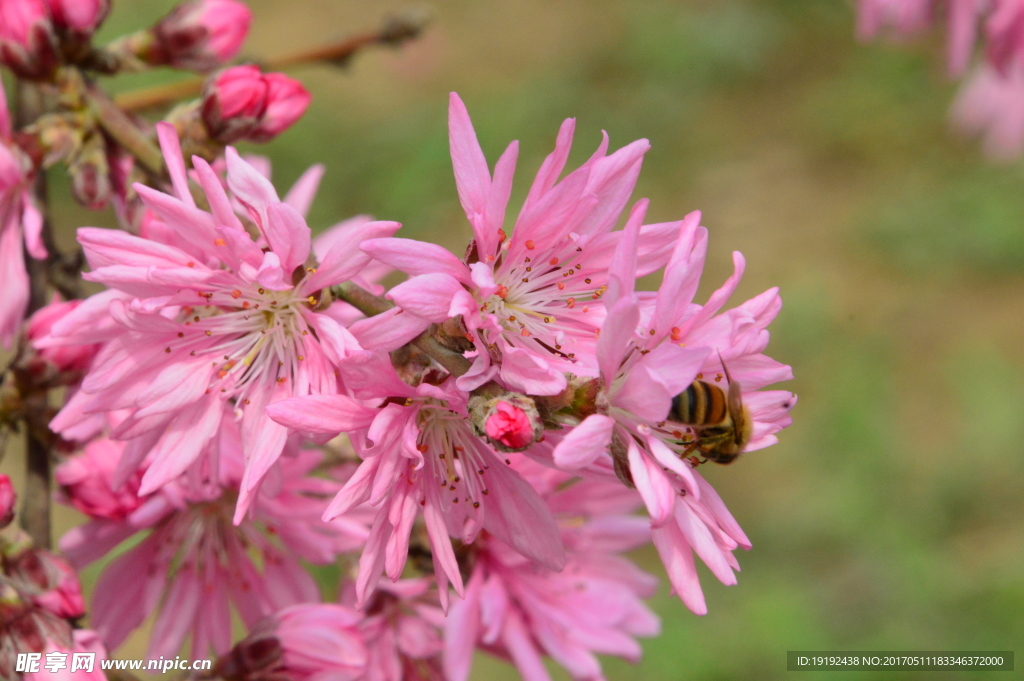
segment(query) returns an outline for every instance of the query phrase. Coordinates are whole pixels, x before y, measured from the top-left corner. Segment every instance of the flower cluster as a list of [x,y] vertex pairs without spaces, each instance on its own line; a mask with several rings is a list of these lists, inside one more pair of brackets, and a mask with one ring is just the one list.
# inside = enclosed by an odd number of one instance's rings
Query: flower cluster
[[[985,154],[997,159],[1012,160],[1024,153],[1024,3],[1020,0],[953,0],[943,3],[932,0],[858,0],[858,34],[861,39],[872,39],[885,29],[890,29],[898,37],[914,36],[929,27],[944,10],[948,34],[948,69],[951,76],[960,77],[970,68],[970,73],[952,108],[953,123],[965,133],[982,136]],[[978,42],[983,42],[982,55],[971,65]]]
[[[653,542],[676,595],[696,614],[708,612],[694,557],[724,584],[736,584],[737,550],[752,544],[698,468],[728,462],[775,443],[797,398],[771,385],[792,378],[790,368],[766,356],[768,326],[782,307],[776,288],[728,309],[745,265],[737,252],[732,276],[704,302],[696,298],[709,238],[697,212],[671,222],[647,223],[648,200],[631,198],[649,143],[640,139],[614,151],[606,134],[583,165],[567,171],[575,121],[565,121],[514,219],[507,219],[519,146],[514,141],[490,168],[461,98],[450,95],[449,135],[456,190],[473,234],[462,256],[399,234],[399,223],[354,216],[315,236],[306,219],[324,169],[315,165],[281,198],[264,159],[243,156],[228,143],[268,141],[300,119],[311,97],[297,81],[250,66],[226,66],[240,48],[252,16],[238,0],[187,0],[148,28],[98,48],[90,42],[110,3],[0,0],[0,59],[27,84],[53,94],[54,108],[17,132],[0,100],[0,277],[7,285],[0,309],[0,340],[19,349],[0,395],[0,425],[24,422],[35,449],[59,455],[57,499],[90,519],[60,539],[61,558],[13,530],[0,542],[0,674],[7,678],[19,653],[87,650],[106,655],[151,621],[148,657],[214,657],[210,678],[250,681],[466,680],[478,649],[509,661],[530,681],[548,680],[545,655],[578,681],[602,679],[599,654],[639,660],[641,638],[658,635],[661,623],[645,604],[658,582],[624,555]],[[154,66],[209,72],[200,98],[180,105],[155,124],[140,124],[99,91],[92,76]],[[74,195],[92,208],[113,202],[120,227],[76,230],[91,297],[66,281],[80,263],[52,250],[34,187],[61,160],[68,166]],[[30,287],[29,268],[44,271],[56,294],[46,306]],[[14,518],[14,487],[1,477],[0,529]],[[101,564],[88,608],[74,570]],[[334,567],[340,580],[338,599],[324,599],[318,579]],[[658,291],[636,291],[636,279],[659,274]],[[380,43],[400,40],[401,25],[382,31]]]

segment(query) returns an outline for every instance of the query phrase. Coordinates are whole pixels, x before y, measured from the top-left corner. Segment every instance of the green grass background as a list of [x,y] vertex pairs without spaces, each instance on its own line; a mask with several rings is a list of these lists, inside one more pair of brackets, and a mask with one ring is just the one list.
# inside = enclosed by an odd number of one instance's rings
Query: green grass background
[[[1024,354],[1024,165],[991,166],[974,143],[950,133],[946,109],[957,87],[943,73],[942,35],[906,44],[857,44],[851,3],[840,0],[705,0],[625,2],[606,0],[436,1],[426,36],[398,51],[368,50],[344,70],[320,66],[294,70],[315,96],[308,114],[294,129],[260,150],[273,159],[276,183],[284,189],[311,163],[324,162],[328,171],[309,220],[316,230],[357,212],[402,221],[404,236],[436,241],[461,254],[470,231],[459,209],[447,152],[446,94],[454,89],[464,98],[491,164],[512,138],[522,142],[513,206],[517,206],[564,117],[578,118],[573,163],[586,159],[607,129],[615,148],[643,136],[653,142],[634,196],[651,198],[650,218],[668,221],[700,208],[712,239],[701,297],[728,276],[732,249],[747,255],[748,271],[733,303],[777,285],[786,305],[773,327],[769,354],[793,366],[800,401],[779,444],[707,473],[755,545],[740,557],[739,585],[725,589],[701,568],[710,614],[696,618],[663,588],[652,604],[663,619],[663,636],[645,643],[642,663],[606,662],[609,680],[784,679],[787,649],[1011,650],[1024,639]],[[255,0],[255,19],[246,55],[270,56],[372,26],[396,2]],[[152,20],[172,4],[161,0],[121,0],[104,32],[108,38]],[[1007,673],[804,673],[799,679],[1009,678]],[[63,240],[82,224],[110,224],[110,217],[58,202],[54,213]],[[511,667],[481,655],[473,679],[516,679]],[[127,78],[116,87],[125,90],[172,77],[161,74]],[[654,573],[663,573],[653,550],[635,557]],[[118,656],[142,656],[138,638]],[[76,520],[62,511],[63,527]]]

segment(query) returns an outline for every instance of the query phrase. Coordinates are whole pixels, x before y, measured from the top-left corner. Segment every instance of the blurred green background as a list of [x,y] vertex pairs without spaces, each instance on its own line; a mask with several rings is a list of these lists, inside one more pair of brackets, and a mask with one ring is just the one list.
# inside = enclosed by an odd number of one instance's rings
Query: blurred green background
[[[856,43],[852,4],[841,0],[695,0],[633,2],[568,0],[434,1],[432,22],[424,37],[398,51],[372,50],[358,56],[346,71],[322,66],[294,70],[315,96],[307,117],[261,152],[273,158],[276,185],[284,189],[311,163],[324,162],[328,171],[309,220],[316,230],[357,212],[402,221],[405,236],[436,241],[461,254],[470,232],[458,204],[447,151],[446,94],[454,89],[464,98],[491,164],[512,138],[522,145],[513,207],[519,204],[562,119],[577,117],[576,146],[570,163],[584,161],[607,129],[614,149],[642,136],[653,142],[634,197],[650,197],[653,221],[671,220],[699,208],[712,235],[701,300],[729,274],[731,250],[744,252],[749,268],[733,303],[779,285],[786,305],[772,328],[771,355],[793,366],[800,402],[779,444],[707,473],[755,545],[741,556],[739,586],[724,588],[702,570],[710,614],[696,618],[663,588],[652,604],[663,619],[663,636],[646,642],[642,663],[606,662],[607,678],[614,680],[784,679],[787,649],[1007,650],[1024,641],[1024,354],[1024,172],[1021,165],[994,167],[948,129],[947,108],[957,86],[943,75],[942,35],[906,45]],[[373,26],[396,2],[252,0],[255,19],[245,55],[271,56]],[[108,38],[156,19],[172,2],[120,0],[104,33]],[[58,203],[54,213],[66,239],[81,224],[110,224],[110,218]],[[935,673],[803,672],[799,679],[928,678]],[[481,655],[474,679],[517,679],[511,667]],[[940,678],[1007,678],[1006,673],[944,672]],[[653,550],[635,556],[647,570],[664,575]],[[144,76],[116,84],[126,90],[167,76]]]

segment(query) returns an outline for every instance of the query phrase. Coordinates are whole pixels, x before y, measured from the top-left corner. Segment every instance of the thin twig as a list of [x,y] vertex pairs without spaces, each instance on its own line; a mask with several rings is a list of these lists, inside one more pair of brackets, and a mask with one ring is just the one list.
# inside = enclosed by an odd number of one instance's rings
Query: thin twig
[[[374,45],[396,46],[419,35],[425,23],[425,13],[418,11],[409,11],[387,18],[380,30],[362,33],[337,42],[291,53],[267,60],[254,60],[266,70],[281,70],[300,65],[321,62],[337,65],[343,65],[362,49]],[[191,78],[178,82],[124,93],[115,97],[115,102],[123,111],[136,112],[176,102],[184,98],[197,95],[202,91],[205,78]]]
[[[47,407],[46,392],[23,396],[27,413],[26,420],[26,480],[20,522],[37,547],[51,548],[51,466],[49,446],[39,435],[34,424],[44,420]],[[42,91],[37,84],[19,80],[17,86],[17,115],[19,128],[34,121],[46,110]],[[30,315],[48,303],[47,281],[48,269],[47,262],[35,260],[26,253],[25,258],[30,281],[30,298],[27,314]],[[53,244],[49,223],[47,187],[45,173],[40,172],[36,176],[33,187],[33,195],[36,206],[43,216],[43,238],[46,243]]]

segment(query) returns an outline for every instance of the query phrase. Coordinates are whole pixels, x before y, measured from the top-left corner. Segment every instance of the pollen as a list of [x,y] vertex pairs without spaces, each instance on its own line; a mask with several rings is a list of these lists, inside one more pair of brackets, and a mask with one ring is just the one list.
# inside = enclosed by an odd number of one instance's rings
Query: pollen
[[226,242],[223,238],[218,238],[214,240],[214,245],[217,246],[226,246]]
[[557,265],[559,261],[557,257],[552,257],[549,262],[550,265],[555,266]]
[[681,340],[681,329],[677,327],[673,327],[671,330],[671,337],[670,335],[672,341],[677,341]]
[[237,298],[241,297],[242,293],[240,290],[236,289],[231,292],[232,299],[233,298],[237,299]]
[[525,243],[525,247],[529,250],[534,250],[536,246],[533,240],[527,240]]

